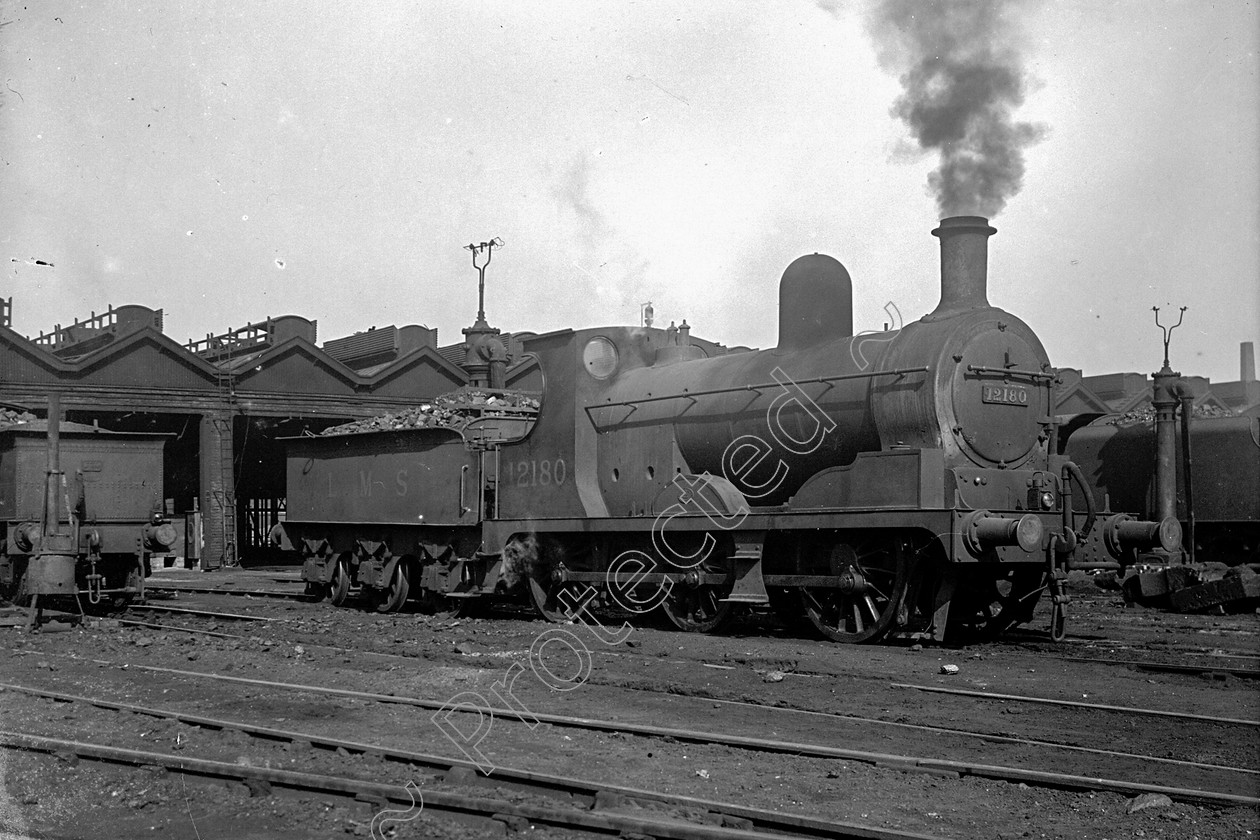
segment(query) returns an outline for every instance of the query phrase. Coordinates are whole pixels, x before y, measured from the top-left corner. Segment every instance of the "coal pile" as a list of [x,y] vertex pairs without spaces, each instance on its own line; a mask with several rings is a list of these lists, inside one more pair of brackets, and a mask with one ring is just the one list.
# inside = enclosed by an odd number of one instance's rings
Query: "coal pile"
[[322,434],[326,436],[368,432],[431,428],[448,428],[460,431],[473,419],[500,414],[517,415],[536,412],[540,405],[539,400],[524,393],[512,392],[488,392],[472,389],[450,393],[437,397],[432,402],[398,412],[351,422],[327,429]]
[[[1155,421],[1155,409],[1148,404],[1108,419],[1106,422],[1111,425],[1120,426],[1130,426],[1140,424],[1153,425]],[[1237,416],[1235,411],[1213,405],[1206,404],[1193,407],[1192,418],[1216,418]],[[1181,413],[1179,406],[1175,414],[1179,418]]]
[[15,425],[23,424],[37,419],[35,415],[25,411],[4,408],[0,410],[0,429]]

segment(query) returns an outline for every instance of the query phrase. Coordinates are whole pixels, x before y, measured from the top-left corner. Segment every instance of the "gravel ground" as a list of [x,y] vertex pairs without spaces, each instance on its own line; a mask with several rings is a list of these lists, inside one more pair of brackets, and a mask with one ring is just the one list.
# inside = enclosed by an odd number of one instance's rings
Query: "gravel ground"
[[[1260,720],[1256,682],[1219,673],[1202,676],[1159,674],[1109,664],[1066,661],[1065,656],[1257,667],[1258,616],[1175,616],[1123,606],[1113,594],[1082,589],[1067,642],[1052,644],[1043,631],[1048,617],[998,643],[964,648],[838,646],[793,633],[763,615],[744,618],[720,635],[690,635],[639,622],[618,645],[606,645],[588,626],[564,626],[590,653],[589,675],[577,680],[584,663],[558,643],[546,647],[547,666],[573,690],[555,691],[526,666],[511,692],[530,712],[581,716],[830,746],[841,749],[1013,766],[1260,796],[1260,776],[1225,775],[1206,769],[961,736],[923,727],[938,727],[1260,770],[1258,727],[929,693],[898,683]],[[128,627],[103,619],[85,629],[26,636],[16,629],[0,629],[1,681],[460,758],[426,708],[222,681],[147,669],[162,668],[364,691],[435,701],[487,698],[545,632],[555,629],[522,611],[499,610],[490,618],[441,620],[410,613],[391,615],[285,600],[186,594],[158,603],[265,616],[278,621],[248,622],[161,615],[143,617],[197,632]],[[1260,836],[1260,812],[1250,807],[1213,807],[1177,802],[1134,811],[1135,795],[1077,792],[956,775],[912,772],[855,759],[823,758],[545,724],[530,728],[512,716],[495,716],[479,747],[490,764],[953,838],[1243,838]],[[104,840],[142,836],[214,838],[369,836],[373,806],[201,780],[178,773],[0,749],[0,837],[80,837]],[[352,776],[382,784],[495,785],[495,776],[444,781],[399,764],[317,750],[3,691],[4,730],[112,744],[232,762]],[[430,811],[387,827],[397,837],[571,837],[572,832],[486,820],[454,821]],[[240,588],[283,587],[256,571],[197,576],[197,584],[233,580]],[[470,732],[481,717],[463,713],[449,719]]]

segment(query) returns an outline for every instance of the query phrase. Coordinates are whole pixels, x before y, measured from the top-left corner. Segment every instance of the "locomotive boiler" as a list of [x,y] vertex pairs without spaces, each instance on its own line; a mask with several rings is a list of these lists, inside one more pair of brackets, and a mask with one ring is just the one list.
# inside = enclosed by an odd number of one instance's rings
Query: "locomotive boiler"
[[[959,631],[997,632],[1029,618],[1044,589],[1054,592],[1057,633],[1062,631],[1065,597],[1057,588],[1081,545],[1099,542],[1096,511],[1077,469],[1056,450],[1052,390],[1056,374],[1040,341],[1027,324],[987,301],[987,238],[996,231],[981,217],[963,216],[940,222],[941,300],[932,312],[901,330],[852,335],[851,280],[840,262],[818,253],[797,259],[782,276],[777,347],[736,353],[691,340],[688,330],[617,327],[561,331],[527,338],[514,383],[539,395],[537,411],[494,411],[511,392],[478,392],[475,412],[460,423],[291,440],[288,460],[289,513],[276,538],[304,554],[304,579],[340,603],[357,589],[388,611],[415,597],[427,609],[461,611],[489,596],[523,590],[543,615],[557,621],[607,602],[635,611],[658,607],[682,630],[713,630],[738,606],[766,606],[839,642],[868,642],[894,635],[940,640]],[[1125,521],[1101,566],[1114,564],[1122,549],[1179,539],[1177,522]]]

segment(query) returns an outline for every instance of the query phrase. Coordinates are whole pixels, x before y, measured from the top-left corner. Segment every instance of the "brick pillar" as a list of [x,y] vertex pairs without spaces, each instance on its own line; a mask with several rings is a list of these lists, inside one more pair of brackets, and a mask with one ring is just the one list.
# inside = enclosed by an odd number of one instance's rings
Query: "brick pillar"
[[232,415],[226,412],[214,412],[203,415],[200,425],[200,483],[203,543],[200,568],[207,570],[237,563],[237,541]]

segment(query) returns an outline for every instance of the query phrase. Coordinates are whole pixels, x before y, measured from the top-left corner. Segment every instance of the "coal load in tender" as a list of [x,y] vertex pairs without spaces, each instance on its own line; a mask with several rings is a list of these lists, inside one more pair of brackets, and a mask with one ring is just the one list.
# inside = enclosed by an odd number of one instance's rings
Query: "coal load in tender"
[[[1108,424],[1118,426],[1127,426],[1139,424],[1153,425],[1155,421],[1155,411],[1152,405],[1145,405],[1105,420]],[[1191,417],[1198,418],[1212,418],[1237,416],[1235,411],[1213,405],[1199,405],[1194,407]],[[1180,417],[1180,408],[1176,413]]]
[[417,407],[336,426],[323,431],[322,435],[339,435],[378,431],[386,431],[425,428],[447,428],[461,431],[471,420],[501,411],[514,413],[538,411],[540,403],[536,398],[521,393],[507,392],[489,393],[477,390],[467,390],[445,394]]
[[23,424],[37,419],[35,415],[28,412],[4,408],[0,410],[0,429],[15,425]]

